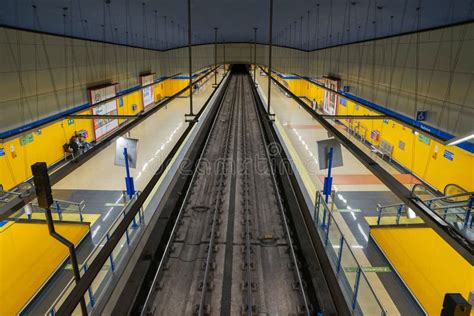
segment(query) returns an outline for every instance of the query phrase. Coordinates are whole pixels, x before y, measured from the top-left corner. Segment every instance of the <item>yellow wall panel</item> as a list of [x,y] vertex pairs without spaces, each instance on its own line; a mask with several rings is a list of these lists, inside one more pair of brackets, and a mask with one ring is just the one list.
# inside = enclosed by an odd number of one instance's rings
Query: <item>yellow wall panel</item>
[[[51,276],[61,263],[68,255],[68,249],[56,240],[49,236],[47,224],[15,223],[0,232],[0,316],[15,315],[27,302],[47,279]],[[56,223],[55,226],[58,232],[77,246],[80,241],[89,231],[89,224],[70,224]]]
[[[93,124],[93,120],[85,119],[63,119],[38,128],[31,132],[25,133],[21,136],[0,143],[0,148],[4,149],[4,155],[0,157],[0,182],[6,190],[10,189],[21,183],[31,176],[31,165],[39,161],[43,161],[50,165],[56,162],[64,157],[63,145],[69,142],[69,140],[74,133],[82,130],[86,130],[88,135],[87,141],[94,141]],[[155,102],[166,96],[171,96],[188,85],[188,79],[170,79],[159,83],[154,86]],[[118,106],[118,114],[127,115],[133,115],[138,113],[143,110],[143,104],[141,91],[136,91],[122,96],[123,106]],[[20,142],[21,137],[31,139],[32,136],[32,141],[22,145]],[[91,110],[87,109],[77,114],[92,114]],[[33,135],[28,138],[29,134]],[[119,120],[120,123],[124,120]]]
[[[430,138],[427,144],[420,140],[425,138],[414,132],[412,128],[392,120],[352,120],[352,126],[362,126],[360,131],[368,142],[377,146],[382,139],[393,145],[392,158],[403,166],[440,191],[443,191],[445,186],[452,183],[458,184],[468,191],[474,191],[474,155],[456,146],[445,146]],[[297,79],[284,80],[279,77],[275,77],[298,96],[305,96],[310,100],[314,99],[320,104],[324,97],[324,89],[303,80]],[[337,115],[379,115],[379,113],[361,105],[356,105],[353,101],[346,100],[346,107],[338,103],[337,110]],[[378,130],[380,134],[379,141],[372,140],[371,135],[372,130]],[[451,152],[455,155],[452,161],[443,157],[445,149]],[[340,120],[345,126],[349,125],[349,120]]]
[[402,278],[425,309],[429,315],[439,315],[441,310],[445,293],[459,293],[467,299],[470,291],[474,289],[474,267],[461,256],[434,231],[430,228],[405,228],[371,227],[371,234]]

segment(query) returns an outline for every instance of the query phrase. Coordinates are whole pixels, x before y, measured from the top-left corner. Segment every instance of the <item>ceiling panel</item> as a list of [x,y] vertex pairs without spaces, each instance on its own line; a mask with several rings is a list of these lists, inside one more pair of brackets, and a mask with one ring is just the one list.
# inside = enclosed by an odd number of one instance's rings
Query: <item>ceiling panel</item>
[[[281,45],[310,50],[431,28],[473,20],[474,15],[471,0],[376,0],[310,0],[274,0],[274,43]],[[4,25],[57,34],[156,49],[163,49],[184,46],[187,42],[187,0],[8,0],[2,0],[0,6],[0,23]],[[214,42],[214,27],[218,27],[218,41],[235,42],[247,42],[253,40],[254,33],[253,28],[257,26],[257,42],[268,43],[269,0],[192,0],[193,30],[193,44]]]

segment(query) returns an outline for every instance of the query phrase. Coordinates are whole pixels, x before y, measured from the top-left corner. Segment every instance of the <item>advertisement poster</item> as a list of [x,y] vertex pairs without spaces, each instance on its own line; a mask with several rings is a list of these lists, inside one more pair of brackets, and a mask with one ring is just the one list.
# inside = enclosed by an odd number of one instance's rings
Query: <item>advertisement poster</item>
[[[108,134],[119,126],[119,122],[118,119],[113,119],[101,118],[99,119],[94,119],[93,122],[95,137],[96,139],[100,139]],[[115,97],[116,92],[114,84],[103,88],[90,90],[91,104],[96,104],[108,99]],[[116,100],[112,100],[93,108],[92,111],[94,115],[114,115],[118,114],[117,109],[117,104]]]
[[152,84],[153,84],[154,80],[154,75],[152,74],[148,74],[150,75],[145,75],[140,77],[141,79],[141,85],[146,87],[142,89],[142,93],[143,105],[145,108],[149,106],[154,104],[154,88]]

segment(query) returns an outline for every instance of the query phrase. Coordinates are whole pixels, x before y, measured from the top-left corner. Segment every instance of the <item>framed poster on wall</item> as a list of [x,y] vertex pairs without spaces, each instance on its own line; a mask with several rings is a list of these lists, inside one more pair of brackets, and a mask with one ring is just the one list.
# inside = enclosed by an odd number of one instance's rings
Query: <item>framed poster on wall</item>
[[[93,128],[96,140],[100,139],[119,127],[119,123],[118,119],[113,119],[102,118],[98,119],[93,119]],[[96,104],[108,99],[115,97],[116,93],[116,85],[110,85],[105,87],[97,88],[93,88],[89,90],[90,100],[92,105]],[[91,112],[95,115],[114,115],[118,114],[117,107],[117,100],[114,100],[101,104],[93,108]]]
[[147,74],[149,75],[144,75],[140,76],[141,86],[146,86],[148,87],[142,88],[142,99],[144,108],[154,104],[154,86],[152,85],[154,82],[154,74]]
[[[323,111],[327,114],[332,115],[336,115],[337,106],[339,98],[337,94],[327,90],[325,90],[323,106]],[[327,77],[325,78],[324,79],[324,83],[326,87],[334,91],[339,91],[340,87],[340,79]]]

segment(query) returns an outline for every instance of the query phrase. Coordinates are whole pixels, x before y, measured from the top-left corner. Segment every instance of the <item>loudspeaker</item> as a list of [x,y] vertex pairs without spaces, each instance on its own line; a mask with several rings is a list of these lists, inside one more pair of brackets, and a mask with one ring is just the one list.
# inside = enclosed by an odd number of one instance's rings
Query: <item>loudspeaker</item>
[[471,311],[471,306],[460,294],[456,293],[447,293],[444,298],[443,304],[443,308],[441,312],[441,316],[469,316]]
[[53,204],[53,200],[50,182],[46,162],[37,162],[31,166],[36,195],[39,207],[44,209],[49,208]]

